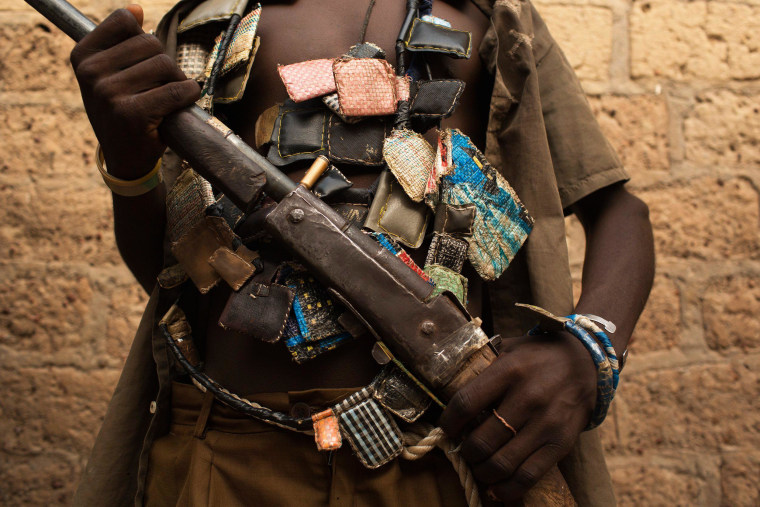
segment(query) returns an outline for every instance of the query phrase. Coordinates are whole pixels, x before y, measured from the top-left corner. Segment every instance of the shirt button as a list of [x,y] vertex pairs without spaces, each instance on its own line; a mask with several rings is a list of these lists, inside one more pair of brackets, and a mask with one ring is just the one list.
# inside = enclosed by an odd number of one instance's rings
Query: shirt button
[[301,402],[297,402],[291,407],[290,414],[291,416],[300,419],[307,418],[311,416],[311,410],[308,404]]
[[156,401],[151,401],[150,404],[149,408],[149,412],[152,414],[155,414],[157,409],[157,405]]

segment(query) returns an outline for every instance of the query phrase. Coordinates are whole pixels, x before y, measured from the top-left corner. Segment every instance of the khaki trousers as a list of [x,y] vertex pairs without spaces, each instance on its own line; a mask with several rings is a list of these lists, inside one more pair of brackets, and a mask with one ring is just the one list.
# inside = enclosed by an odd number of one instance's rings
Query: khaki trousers
[[[463,492],[453,468],[440,450],[436,449],[417,462],[398,459],[375,470],[365,469],[351,453],[347,443],[339,450],[331,453],[318,451],[311,436],[280,429],[246,417],[214,401],[213,396],[202,393],[192,385],[174,383],[172,395],[172,424],[168,434],[155,441],[151,450],[145,500],[147,506],[327,506],[336,507],[359,506],[393,506],[458,507],[466,505]],[[249,399],[276,410],[288,412],[295,405],[321,410],[349,395],[353,390],[323,389],[307,391],[255,395]]]

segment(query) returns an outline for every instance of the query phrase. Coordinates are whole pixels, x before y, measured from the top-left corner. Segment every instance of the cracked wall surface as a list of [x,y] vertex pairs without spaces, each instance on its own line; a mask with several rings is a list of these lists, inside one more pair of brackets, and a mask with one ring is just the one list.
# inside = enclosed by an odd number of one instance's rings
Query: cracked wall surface
[[[620,505],[756,506],[760,504],[760,252],[760,47],[760,0],[737,1],[625,0],[541,0],[537,5],[580,77],[599,122],[631,174],[630,188],[650,205],[657,251],[657,276],[650,299],[637,328],[618,396],[601,431]],[[0,410],[0,504],[7,506],[69,504],[146,300],[120,259],[114,243],[110,197],[94,168],[94,140],[67,62],[72,43],[19,0],[0,0],[0,199],[0,381],[5,393]],[[584,243],[582,227],[568,218],[568,240],[576,288],[579,292]],[[84,0],[77,5],[98,20],[121,2]],[[161,0],[146,5],[146,24],[151,27],[172,2]]]

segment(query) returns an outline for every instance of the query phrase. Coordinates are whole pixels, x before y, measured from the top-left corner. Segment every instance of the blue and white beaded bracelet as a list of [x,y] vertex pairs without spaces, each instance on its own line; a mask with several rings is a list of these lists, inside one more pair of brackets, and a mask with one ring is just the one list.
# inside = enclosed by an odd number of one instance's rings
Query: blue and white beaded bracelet
[[590,421],[585,430],[593,429],[604,421],[615,393],[618,379],[617,360],[612,361],[605,352],[592,334],[582,324],[572,317],[583,317],[581,316],[573,315],[568,317],[564,324],[565,329],[579,339],[589,352],[597,368],[597,394],[595,407]]

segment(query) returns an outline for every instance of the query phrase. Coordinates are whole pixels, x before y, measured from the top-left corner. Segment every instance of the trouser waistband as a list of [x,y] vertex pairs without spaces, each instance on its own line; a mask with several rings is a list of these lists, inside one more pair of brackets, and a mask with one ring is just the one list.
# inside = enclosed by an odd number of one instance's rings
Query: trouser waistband
[[[172,390],[172,424],[195,427],[194,435],[202,439],[207,430],[211,429],[230,433],[250,433],[272,429],[271,425],[248,417],[238,411],[224,405],[214,398],[213,394],[209,392],[204,393],[193,385],[173,381]],[[251,401],[276,411],[288,413],[297,412],[297,417],[304,417],[321,411],[336,404],[358,390],[357,388],[330,388],[272,393],[260,393],[245,397]]]

